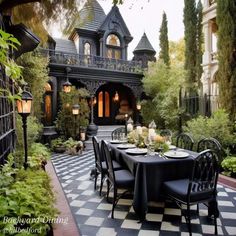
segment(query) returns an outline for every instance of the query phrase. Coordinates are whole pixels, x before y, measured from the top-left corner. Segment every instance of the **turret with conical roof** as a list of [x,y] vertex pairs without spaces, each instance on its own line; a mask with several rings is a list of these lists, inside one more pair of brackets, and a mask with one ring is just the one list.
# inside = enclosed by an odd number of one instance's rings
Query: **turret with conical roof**
[[152,46],[149,40],[146,35],[146,33],[144,33],[138,44],[134,50],[133,53],[134,55],[133,60],[142,62],[142,66],[145,67],[149,66],[148,65],[148,61],[156,61],[156,60],[155,56],[156,52]]

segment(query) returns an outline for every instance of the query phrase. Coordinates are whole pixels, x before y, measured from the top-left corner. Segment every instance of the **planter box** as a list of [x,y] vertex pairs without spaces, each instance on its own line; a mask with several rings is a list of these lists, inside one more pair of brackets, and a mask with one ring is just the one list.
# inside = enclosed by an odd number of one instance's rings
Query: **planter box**
[[218,182],[221,184],[225,185],[226,186],[234,189],[235,191],[236,189],[236,179],[231,177],[225,176],[221,174],[219,174]]
[[59,153],[63,153],[67,150],[66,149],[65,147],[57,147],[53,149],[55,151],[53,152]]

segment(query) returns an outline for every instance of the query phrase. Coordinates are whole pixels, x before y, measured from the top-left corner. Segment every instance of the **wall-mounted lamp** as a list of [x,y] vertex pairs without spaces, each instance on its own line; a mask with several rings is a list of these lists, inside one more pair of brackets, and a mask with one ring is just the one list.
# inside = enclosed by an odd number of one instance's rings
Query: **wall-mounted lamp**
[[69,81],[68,77],[68,73],[72,72],[71,71],[71,68],[70,67],[66,67],[65,71],[66,69],[66,82],[64,82],[62,86],[63,86],[63,90],[65,93],[69,93],[71,91],[72,85]]
[[115,101],[113,102],[118,102],[119,100],[119,95],[117,91],[116,92],[113,99]]

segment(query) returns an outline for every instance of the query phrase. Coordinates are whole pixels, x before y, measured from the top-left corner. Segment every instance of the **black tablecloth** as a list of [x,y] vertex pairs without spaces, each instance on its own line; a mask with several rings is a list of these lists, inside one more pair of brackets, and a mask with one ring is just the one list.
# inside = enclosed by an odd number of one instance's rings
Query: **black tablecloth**
[[149,201],[157,201],[160,199],[162,183],[165,181],[179,179],[184,178],[188,178],[192,173],[194,159],[198,153],[185,150],[186,152],[190,153],[190,157],[183,159],[165,159],[157,154],[154,156],[144,156],[142,155],[138,156],[129,155],[123,150],[117,148],[117,145],[113,144],[110,144],[111,150],[116,160],[121,163],[124,167],[128,168],[135,177],[135,182],[133,202],[133,206],[134,210],[141,220],[144,219],[147,211]]

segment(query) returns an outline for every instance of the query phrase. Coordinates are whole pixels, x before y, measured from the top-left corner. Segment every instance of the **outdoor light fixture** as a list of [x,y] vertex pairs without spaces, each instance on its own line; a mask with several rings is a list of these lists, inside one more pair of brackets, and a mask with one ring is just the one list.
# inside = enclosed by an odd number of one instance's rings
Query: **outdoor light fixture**
[[119,100],[119,95],[117,91],[116,92],[113,99],[115,101],[113,102],[118,102]]
[[133,129],[133,121],[131,117],[130,117],[127,122],[127,132],[131,132]]
[[65,93],[69,93],[71,91],[72,85],[69,81],[68,78],[68,73],[71,72],[71,68],[70,67],[66,67],[66,82],[64,82],[62,86],[63,86],[63,90]]
[[97,100],[95,96],[93,99],[93,104],[94,106],[97,102]]
[[136,122],[136,126],[139,126],[140,125],[139,120],[139,114],[141,109],[141,105],[140,102],[137,102],[136,106],[137,112]]
[[72,106],[72,113],[74,116],[75,131],[74,135],[74,139],[76,139],[77,129],[77,116],[79,115],[79,111],[80,107],[78,104],[76,104]]
[[28,156],[27,153],[27,118],[31,111],[32,104],[32,100],[33,98],[31,93],[27,91],[23,91],[22,93],[21,100],[17,100],[16,104],[18,113],[19,113],[20,116],[21,114],[22,120],[23,135],[24,143],[25,158],[24,163],[24,168],[27,169],[28,165],[27,160]]

